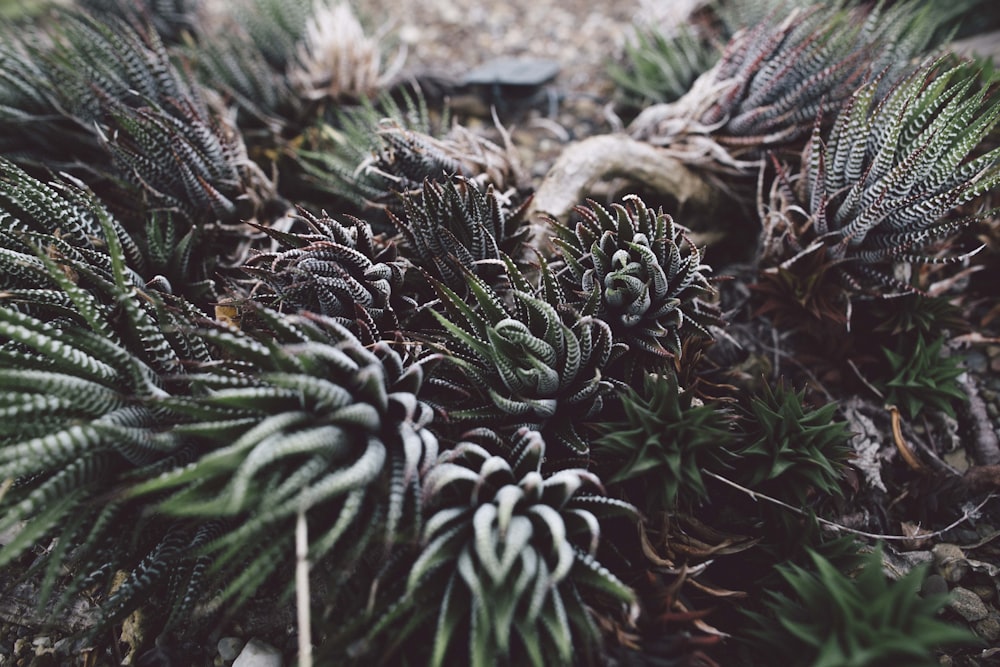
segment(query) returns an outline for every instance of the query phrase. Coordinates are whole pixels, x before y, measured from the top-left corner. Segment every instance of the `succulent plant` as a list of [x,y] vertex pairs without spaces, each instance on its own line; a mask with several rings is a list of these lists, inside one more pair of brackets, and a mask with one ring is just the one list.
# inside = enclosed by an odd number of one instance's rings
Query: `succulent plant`
[[674,375],[668,372],[661,374],[646,374],[642,391],[628,387],[620,397],[626,419],[600,425],[600,436],[593,441],[592,457],[610,487],[623,489],[626,496],[641,507],[648,516],[692,505],[707,496],[702,470],[713,465],[718,468],[728,446],[734,439],[730,417],[716,406],[696,403],[690,392],[681,390]]
[[[434,626],[429,666],[461,662],[472,665],[517,664],[570,664],[576,655],[585,655],[602,641],[592,614],[600,608],[615,612],[634,604],[636,594],[597,560],[603,524],[614,516],[635,517],[634,507],[605,496],[598,477],[583,469],[565,469],[547,476],[541,472],[547,446],[539,432],[522,428],[498,454],[498,437],[487,438],[489,447],[468,440],[443,453],[424,481],[425,522],[419,551],[407,578],[408,595],[417,601],[409,611]],[[386,631],[384,620],[376,629]]]
[[965,401],[968,397],[955,379],[965,371],[957,357],[943,357],[941,353],[945,338],[940,337],[928,342],[923,335],[918,335],[912,344],[902,341],[895,350],[881,348],[889,365],[886,378],[877,381],[886,394],[885,399],[888,404],[896,405],[912,420],[924,409],[929,408],[940,410],[951,416],[955,416],[954,401]]
[[483,192],[471,181],[453,179],[443,183],[426,180],[418,193],[403,196],[403,215],[398,217],[390,213],[390,218],[400,232],[410,262],[454,291],[464,292],[466,287],[464,273],[468,271],[484,277],[503,273],[502,255],[517,251],[527,229],[523,222],[523,209],[511,211],[501,203],[500,195],[490,186]]
[[607,71],[620,89],[626,107],[640,109],[649,105],[673,102],[687,92],[695,80],[712,66],[719,57],[717,49],[694,28],[686,24],[679,24],[670,33],[653,26],[636,27],[624,49],[623,62],[610,64]]
[[890,7],[844,9],[840,4],[774,9],[764,20],[734,35],[717,63],[695,81],[689,92],[674,102],[647,107],[628,127],[632,137],[665,146],[691,163],[702,167],[739,170],[747,168],[746,160],[759,160],[767,148],[787,143],[807,133],[817,117],[836,112],[868,74],[888,68],[888,80],[907,67],[910,59],[922,53],[934,28],[927,29],[924,15],[931,11],[930,5],[915,10],[910,2]]
[[[817,126],[803,156],[804,173],[791,185],[786,173],[778,175],[772,193],[771,205],[762,207],[765,222],[760,251],[765,274],[791,275],[800,301],[837,305],[846,323],[852,295],[869,294],[880,296],[913,293],[916,289],[891,274],[895,263],[940,263],[968,258],[969,253],[944,257],[930,250],[932,242],[948,238],[975,218],[953,218],[947,214],[1000,183],[1000,149],[975,156],[976,148],[1000,118],[1000,99],[989,100],[984,90],[976,88],[977,73],[965,63],[949,66],[944,58],[927,64],[895,85],[882,102],[876,102],[877,80],[859,88],[839,114],[826,142]],[[803,214],[791,210],[798,205]]]
[[841,573],[820,556],[812,554],[813,567],[808,569],[794,564],[778,568],[790,590],[790,594],[773,591],[766,593],[769,614],[749,613],[754,626],[748,637],[768,663],[778,662],[794,666],[829,667],[848,665],[867,666],[901,664],[930,667],[939,664],[933,650],[947,645],[974,643],[973,635],[938,618],[935,614],[948,602],[945,595],[920,596],[920,587],[926,573],[926,567],[917,567],[897,581],[890,581],[883,572],[881,549],[876,549],[867,558],[863,568],[854,579]]
[[555,242],[560,251],[561,264],[555,269],[581,311],[607,321],[616,341],[626,344],[639,367],[654,370],[651,366],[681,352],[683,337],[694,335],[712,338],[707,326],[720,323],[720,313],[708,300],[715,293],[708,276],[711,268],[701,262],[702,254],[685,235],[686,230],[663,211],[654,212],[636,195],[624,197],[624,204],[613,204],[610,211],[593,201],[575,209],[581,220],[567,227],[554,222],[559,235]]
[[444,331],[440,343],[449,361],[438,368],[456,367],[460,373],[436,374],[433,382],[443,391],[436,401],[450,420],[461,423],[472,421],[480,425],[510,431],[525,425],[541,432],[549,444],[567,448],[570,453],[585,460],[590,446],[581,431],[585,422],[599,415],[605,395],[613,388],[602,376],[613,353],[612,331],[602,319],[557,311],[558,295],[551,301],[534,295],[527,281],[511,263],[507,270],[514,287],[507,301],[473,273],[465,274],[474,307],[469,305],[455,292],[435,281],[444,312],[432,311]]
[[255,299],[297,312],[306,311],[330,317],[352,330],[366,342],[392,336],[401,327],[396,313],[406,313],[416,306],[402,295],[404,264],[396,258],[395,245],[374,239],[370,224],[356,218],[346,218],[344,224],[328,216],[316,217],[302,210],[300,215],[312,233],[284,233],[271,228],[262,228],[278,247],[276,251],[256,253],[246,261],[242,269],[259,280],[261,284],[250,289]]
[[846,423],[832,420],[838,405],[830,403],[813,410],[804,405],[805,389],[797,392],[780,381],[774,388],[764,382],[762,394],[752,398],[743,423],[741,438],[744,444],[734,451],[739,461],[736,477],[748,487],[778,495],[783,500],[804,506],[813,492],[841,495],[839,484],[847,460],[852,452],[849,443],[851,436]]

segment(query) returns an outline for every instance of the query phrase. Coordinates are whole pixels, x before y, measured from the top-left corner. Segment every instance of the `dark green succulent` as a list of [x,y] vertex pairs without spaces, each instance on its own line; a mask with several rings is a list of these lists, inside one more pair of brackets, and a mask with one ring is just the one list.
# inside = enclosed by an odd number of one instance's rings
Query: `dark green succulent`
[[764,489],[789,502],[804,504],[814,491],[841,496],[839,484],[845,463],[852,453],[849,443],[851,436],[846,423],[832,420],[837,409],[836,403],[829,403],[815,410],[804,405],[805,389],[797,392],[780,382],[774,388],[765,383],[761,394],[752,398],[743,423],[741,438],[744,444],[736,452],[738,459],[737,478],[752,489]]
[[[549,444],[565,447],[576,456],[585,457],[590,449],[582,427],[600,413],[604,397],[613,387],[602,375],[614,348],[610,327],[601,319],[556,309],[562,303],[557,297],[552,301],[534,295],[527,281],[511,263],[507,272],[515,287],[506,300],[473,273],[466,273],[467,287],[475,306],[470,306],[456,292],[435,281],[444,312],[433,312],[443,330],[441,346],[449,355],[433,382],[443,391],[437,401],[450,420],[509,430],[524,426],[540,430]],[[444,371],[457,368],[458,373]]]
[[632,195],[624,197],[624,204],[613,204],[610,211],[595,202],[576,208],[581,220],[570,226],[557,225],[559,236],[555,241],[563,259],[558,272],[581,311],[607,321],[616,342],[625,342],[640,367],[648,368],[650,364],[664,365],[664,359],[681,351],[683,337],[694,335],[712,338],[706,327],[719,323],[719,312],[707,299],[715,293],[708,277],[711,268],[701,263],[702,254],[685,235],[686,230],[675,223],[670,215],[649,209],[639,197]]
[[939,664],[933,650],[947,645],[972,644],[976,640],[970,632],[937,618],[937,612],[948,602],[945,595],[920,596],[920,589],[927,567],[917,567],[897,581],[890,581],[883,572],[881,548],[868,555],[864,568],[853,579],[839,572],[823,557],[812,553],[813,567],[808,569],[795,565],[781,566],[779,571],[791,594],[775,591],[766,592],[767,614],[748,613],[754,626],[748,633],[748,639],[768,664],[784,664],[793,667],[873,667],[885,665],[911,665],[915,667],[931,667]]
[[705,467],[718,467],[724,452],[734,437],[729,416],[717,406],[696,403],[691,392],[681,390],[673,373],[669,372],[661,374],[645,374],[642,391],[628,387],[620,397],[626,420],[603,424],[600,428],[601,436],[593,441],[592,453],[595,463],[611,486],[624,489],[626,496],[641,506],[650,515],[675,509],[680,505],[688,506],[704,498],[707,492],[702,472]]
[[311,233],[285,233],[269,228],[262,228],[278,248],[274,251],[258,253],[248,259],[243,269],[262,282],[251,290],[255,299],[272,302],[294,312],[303,310],[333,318],[354,331],[367,342],[392,335],[400,329],[397,313],[411,311],[416,305],[402,297],[402,290],[405,265],[397,259],[394,244],[375,240],[370,224],[349,216],[344,224],[329,216],[317,217],[302,211],[300,217],[309,227]]
[[886,379],[877,380],[877,384],[884,390],[886,403],[898,406],[908,418],[913,419],[925,408],[940,410],[951,416],[955,416],[954,404],[956,400],[962,402],[969,398],[955,379],[965,371],[958,357],[944,357],[941,353],[945,338],[940,337],[928,342],[923,335],[918,335],[912,344],[906,343],[899,345],[895,351],[887,348],[882,349],[889,366]]
[[[497,455],[495,436],[490,448],[468,440],[445,452],[424,480],[424,511],[426,516],[419,553],[407,578],[408,595],[416,602],[409,611],[434,626],[428,665],[460,663],[483,667],[500,664],[571,664],[576,656],[588,655],[602,640],[592,615],[596,608],[618,613],[635,601],[635,593],[596,559],[604,525],[613,516],[635,517],[634,507],[605,496],[598,477],[583,469],[565,469],[544,477],[541,464],[546,454],[545,442],[538,432],[522,428],[513,438],[507,452]],[[384,619],[376,630],[392,632]]]

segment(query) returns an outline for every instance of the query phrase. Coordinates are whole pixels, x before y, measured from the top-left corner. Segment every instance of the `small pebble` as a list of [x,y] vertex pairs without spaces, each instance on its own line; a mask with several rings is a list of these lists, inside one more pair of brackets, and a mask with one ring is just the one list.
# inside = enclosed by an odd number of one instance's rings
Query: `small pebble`
[[954,611],[970,622],[979,621],[986,618],[989,614],[989,609],[978,595],[967,589],[961,587],[957,587],[952,590],[952,598],[949,605]]
[[974,373],[983,373],[989,368],[989,361],[985,355],[976,350],[971,350],[965,355],[964,366]]
[[232,667],[282,667],[282,657],[280,651],[276,648],[266,643],[255,639],[251,639],[242,650],[234,662]]
[[932,552],[937,572],[948,582],[955,583],[961,580],[968,570],[968,564],[964,553],[957,545],[946,543],[942,543],[934,546]]
[[220,657],[225,661],[231,661],[235,660],[243,648],[245,643],[243,639],[235,637],[225,637],[220,639],[217,645],[217,649]]

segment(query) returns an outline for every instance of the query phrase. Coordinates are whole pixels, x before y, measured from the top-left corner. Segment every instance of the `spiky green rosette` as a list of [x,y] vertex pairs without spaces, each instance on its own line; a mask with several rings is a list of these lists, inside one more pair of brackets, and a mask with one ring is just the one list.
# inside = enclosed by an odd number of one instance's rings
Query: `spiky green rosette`
[[908,66],[909,60],[923,50],[933,30],[925,24],[927,9],[918,12],[903,2],[898,7],[844,10],[841,5],[775,10],[765,20],[734,35],[718,62],[694,82],[690,91],[673,103],[653,105],[642,112],[628,128],[633,137],[664,146],[690,163],[705,167],[746,169],[746,159],[759,160],[768,147],[786,143],[806,134],[817,116],[836,111],[867,74],[887,68],[895,72]]
[[610,211],[595,202],[575,208],[580,220],[571,226],[556,225],[560,237],[555,240],[565,266],[560,272],[562,282],[575,297],[574,301],[582,311],[606,321],[612,329],[615,341],[626,343],[641,368],[664,363],[664,358],[681,353],[682,336],[697,335],[711,338],[707,326],[719,323],[719,310],[706,299],[715,294],[708,277],[711,268],[701,262],[702,254],[686,237],[684,228],[676,224],[670,215],[649,209],[639,197],[630,194],[624,198],[624,204],[613,204]]
[[791,594],[774,591],[766,592],[767,614],[749,613],[755,626],[748,634],[752,644],[766,664],[781,664],[793,667],[821,667],[901,665],[932,667],[939,664],[934,650],[946,645],[971,644],[976,640],[969,632],[939,619],[936,615],[948,600],[944,595],[921,596],[920,589],[927,567],[916,567],[898,581],[890,581],[883,572],[881,549],[877,549],[868,556],[861,572],[854,578],[846,577],[821,556],[812,552],[813,567],[806,569],[797,565],[782,566],[778,569]]
[[635,594],[596,559],[603,523],[615,516],[636,517],[632,506],[605,496],[598,477],[583,469],[566,469],[544,477],[540,469],[547,449],[540,433],[523,428],[513,438],[508,450],[495,435],[482,444],[467,440],[444,453],[424,481],[424,510],[427,518],[421,538],[421,550],[408,575],[407,590],[413,601],[410,611],[434,626],[429,665],[462,663],[482,667],[501,664],[553,665],[574,663],[574,655],[589,655],[600,642],[600,632],[591,615],[596,608],[621,614],[622,608],[634,604]]
[[895,350],[881,348],[889,365],[887,378],[876,380],[884,391],[887,404],[898,405],[907,417],[914,419],[925,407],[940,410],[951,416],[955,416],[954,403],[968,401],[968,396],[956,380],[965,371],[957,357],[942,357],[941,352],[945,337],[939,337],[928,343],[924,335],[917,335],[913,342],[901,340]]
[[832,421],[837,408],[836,403],[829,403],[817,409],[809,409],[803,403],[806,390],[797,392],[780,382],[773,388],[765,382],[761,395],[753,397],[743,423],[741,437],[745,444],[736,451],[738,459],[736,477],[752,489],[764,489],[789,502],[805,505],[814,491],[841,496],[839,483],[844,467],[852,452],[849,443],[851,435],[845,422]]
[[[796,289],[806,294],[829,289],[829,279],[835,280],[842,293],[841,307],[845,313],[850,294],[866,293],[884,296],[915,291],[893,275],[893,266],[900,263],[938,263],[961,260],[969,254],[943,258],[934,253],[932,243],[952,236],[975,218],[950,218],[948,213],[1000,184],[1000,148],[976,156],[976,149],[1000,119],[1000,96],[987,97],[987,91],[978,85],[978,72],[966,62],[949,67],[945,58],[927,64],[896,84],[881,103],[876,100],[878,81],[860,87],[838,115],[828,138],[824,141],[817,126],[802,156],[803,172],[793,184],[781,169],[764,212],[764,233],[761,244],[762,265],[768,273],[784,272],[795,279]],[[826,280],[813,280],[817,265],[825,268]]]
[[514,254],[528,229],[523,224],[522,211],[511,211],[501,203],[500,197],[490,186],[481,192],[473,182],[461,179],[454,179],[442,183],[426,180],[418,192],[403,196],[403,216],[389,215],[402,236],[409,261],[454,291],[464,293],[466,288],[464,273],[469,271],[481,276],[495,276],[503,273],[502,254]]
[[[514,286],[508,301],[470,272],[465,276],[474,306],[470,306],[459,295],[441,283],[436,283],[444,313],[433,312],[443,330],[441,344],[449,357],[433,381],[442,390],[435,400],[450,420],[509,431],[524,425],[542,432],[548,443],[563,446],[576,456],[585,458],[590,447],[580,427],[600,413],[604,398],[613,385],[602,377],[614,349],[611,331],[603,320],[555,308],[563,303],[534,295],[526,279],[508,262],[508,274]],[[446,372],[442,369],[456,366],[461,373]]]
[[593,441],[592,454],[596,465],[611,486],[624,489],[626,496],[641,506],[649,516],[677,508],[678,504],[690,505],[705,497],[706,493],[702,470],[718,462],[727,446],[733,439],[729,417],[716,406],[695,404],[692,394],[679,388],[676,377],[669,371],[663,374],[645,374],[642,391],[629,387],[621,398],[625,420],[600,425],[601,436]]
[[401,293],[405,265],[397,259],[394,245],[375,240],[369,223],[349,216],[344,224],[329,216],[317,217],[303,211],[299,214],[313,233],[285,233],[263,228],[278,247],[276,251],[254,254],[242,268],[259,280],[263,289],[252,289],[254,297],[294,311],[303,310],[331,317],[354,331],[367,341],[393,336],[400,326],[397,313],[411,311],[415,305],[405,300]]

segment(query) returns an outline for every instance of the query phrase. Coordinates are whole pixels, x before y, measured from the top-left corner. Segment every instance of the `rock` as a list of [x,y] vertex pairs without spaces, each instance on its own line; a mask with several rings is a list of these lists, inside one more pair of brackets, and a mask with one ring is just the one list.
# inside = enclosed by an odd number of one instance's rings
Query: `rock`
[[231,667],[282,667],[282,657],[279,650],[268,644],[255,639],[251,639],[242,650]]
[[529,87],[541,86],[556,77],[559,71],[559,63],[550,59],[501,57],[489,61],[469,71],[463,78],[463,84],[470,85]]
[[228,662],[236,659],[245,643],[244,640],[236,637],[225,637],[220,639],[217,645],[218,654],[223,660]]
[[981,621],[989,616],[989,609],[978,595],[967,589],[961,587],[957,587],[952,590],[952,598],[949,605],[954,611],[970,622]]
[[995,644],[1000,638],[1000,614],[992,611],[987,617],[975,623],[973,627],[974,631],[987,642]]
[[957,545],[946,543],[941,543],[933,547],[932,552],[936,569],[939,574],[948,582],[955,583],[961,580],[968,570],[968,566],[964,552]]

